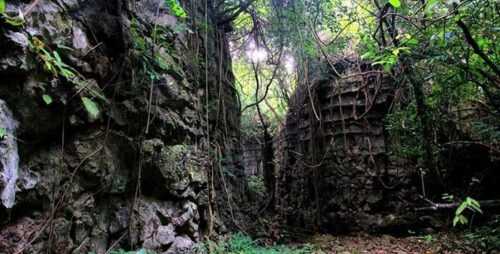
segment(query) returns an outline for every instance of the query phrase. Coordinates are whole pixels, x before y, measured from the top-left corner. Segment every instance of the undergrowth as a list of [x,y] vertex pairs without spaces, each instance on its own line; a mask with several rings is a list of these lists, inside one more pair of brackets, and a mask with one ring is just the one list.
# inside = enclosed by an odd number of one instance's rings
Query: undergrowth
[[[142,250],[133,251],[117,250],[109,252],[109,254],[154,254],[154,252],[148,251],[144,249],[140,249]],[[95,254],[95,252],[91,252],[87,254]]]
[[255,194],[259,196],[264,196],[266,193],[266,188],[263,177],[261,176],[249,176],[247,180],[248,186],[250,192]]
[[311,254],[315,252],[312,246],[308,245],[297,247],[291,247],[279,245],[273,246],[261,246],[259,245],[249,237],[241,233],[237,233],[228,238],[227,240],[216,243],[211,241],[204,243],[197,251],[198,254],[205,254],[209,253],[214,254]]
[[466,243],[473,246],[477,246],[483,250],[488,251],[496,250],[500,249],[500,216],[497,216],[494,218],[485,225],[474,229],[469,232],[470,233],[465,234],[465,239]]

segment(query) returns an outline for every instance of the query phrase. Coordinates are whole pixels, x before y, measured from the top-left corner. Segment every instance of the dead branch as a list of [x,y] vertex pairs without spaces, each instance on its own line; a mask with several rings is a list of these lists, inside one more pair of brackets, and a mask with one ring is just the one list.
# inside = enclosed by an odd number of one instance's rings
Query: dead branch
[[[415,211],[436,211],[441,210],[454,209],[461,205],[461,202],[447,203],[435,203],[429,200],[425,200],[431,204],[430,206],[417,208],[416,207]],[[481,208],[491,208],[500,207],[500,200],[484,200],[482,201],[478,201],[480,204]]]

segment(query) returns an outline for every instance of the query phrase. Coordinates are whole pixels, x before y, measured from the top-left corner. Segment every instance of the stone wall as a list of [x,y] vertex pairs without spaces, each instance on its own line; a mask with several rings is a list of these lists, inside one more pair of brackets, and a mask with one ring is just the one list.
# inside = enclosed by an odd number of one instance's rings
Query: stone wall
[[111,247],[129,249],[143,247],[163,253],[180,253],[189,251],[206,228],[207,182],[205,171],[208,164],[207,137],[222,144],[224,154],[229,154],[238,138],[239,112],[224,27],[217,27],[212,1],[208,1],[209,10],[205,11],[205,4],[195,0],[180,1],[189,15],[186,19],[174,17],[163,0],[89,0],[83,1],[69,0],[35,1],[33,6],[27,1],[7,1],[7,15],[16,16],[19,10],[24,12],[24,25],[16,26],[2,21],[0,28],[0,97],[11,111],[18,126],[14,135],[10,128],[8,134],[16,136],[20,157],[14,207],[10,208],[0,205],[0,253],[14,253],[22,250],[27,253],[104,253]]
[[343,59],[333,63],[334,70],[325,62],[317,64],[308,75],[310,79],[301,81],[291,101],[284,129],[280,135],[281,143],[278,153],[281,163],[279,170],[277,193],[279,197],[277,208],[281,213],[287,224],[311,230],[338,232],[357,230],[376,230],[406,223],[406,219],[409,209],[402,200],[408,197],[412,189],[408,184],[408,178],[413,172],[409,170],[401,170],[388,163],[388,156],[385,130],[383,121],[391,103],[394,89],[393,82],[379,70],[372,68],[370,64],[354,59]]
[[251,137],[246,137],[242,139],[242,161],[246,176],[263,176],[262,153],[262,146],[260,138],[253,136],[249,136]]

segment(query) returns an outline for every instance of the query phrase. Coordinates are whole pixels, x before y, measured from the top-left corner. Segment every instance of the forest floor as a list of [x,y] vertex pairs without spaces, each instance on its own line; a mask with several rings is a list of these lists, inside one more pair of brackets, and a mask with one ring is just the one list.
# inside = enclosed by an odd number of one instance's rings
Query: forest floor
[[312,238],[309,242],[316,249],[320,249],[317,253],[352,254],[362,254],[366,253],[373,254],[452,254],[459,254],[482,253],[472,246],[465,245],[463,240],[459,235],[447,234],[429,235],[418,237],[409,237],[399,238],[387,235],[376,236],[364,234],[358,234],[360,235],[346,236],[318,235]]

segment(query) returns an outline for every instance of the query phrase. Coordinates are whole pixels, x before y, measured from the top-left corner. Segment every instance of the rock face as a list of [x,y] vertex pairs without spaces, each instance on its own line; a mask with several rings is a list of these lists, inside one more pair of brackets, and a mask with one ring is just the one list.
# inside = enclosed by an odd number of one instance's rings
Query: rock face
[[262,142],[259,137],[253,136],[246,137],[242,140],[243,162],[243,166],[245,170],[245,176],[263,176],[262,153]]
[[408,177],[414,172],[397,170],[388,161],[387,144],[383,121],[392,99],[393,83],[378,70],[372,69],[370,64],[351,59],[345,59],[337,62],[334,66],[340,77],[325,63],[308,75],[311,79],[305,80],[299,85],[291,103],[284,130],[280,139],[285,141],[279,145],[278,157],[281,161],[278,177],[277,197],[280,197],[277,209],[283,214],[287,224],[303,227],[307,229],[335,232],[358,230],[371,231],[403,224],[409,208],[401,200],[410,196],[412,189],[408,184]]
[[12,208],[15,201],[16,187],[16,183],[19,176],[19,159],[17,141],[15,140],[17,127],[18,123],[13,117],[11,110],[9,109],[4,101],[0,100],[0,130],[1,134],[0,137],[2,139],[0,145],[0,160],[2,168],[1,175],[2,175],[3,189],[1,192],[1,202],[4,207],[8,208]]
[[[214,11],[197,0],[181,1],[188,18],[176,18],[163,0],[84,0],[53,0],[29,2],[12,0],[7,3],[7,14],[14,17],[20,10],[24,12],[24,23],[20,26],[5,23],[0,26],[0,81],[0,97],[18,122],[16,133],[20,160],[15,198],[12,208],[4,203],[0,208],[0,253],[40,253],[48,251],[54,253],[105,253],[110,247],[129,249],[142,247],[162,253],[187,253],[200,238],[206,223],[207,180],[205,176],[207,153],[205,148],[207,132],[212,140],[223,140],[223,152],[230,152],[231,143],[238,138],[239,112],[224,29],[216,25]],[[2,181],[1,188],[9,184]]]
[[[389,75],[356,58],[345,58],[333,63],[316,62],[310,66],[308,75],[300,73],[301,80],[290,102],[284,129],[279,133],[276,156],[280,161],[276,176],[276,209],[284,220],[282,224],[307,230],[340,233],[352,231],[405,234],[410,230],[427,230],[431,228],[441,228],[447,223],[443,215],[453,214],[452,210],[441,212],[429,209],[429,201],[443,203],[442,195],[446,193],[459,198],[471,195],[479,200],[497,200],[499,193],[495,189],[500,178],[498,171],[500,160],[483,146],[467,142],[448,143],[453,128],[439,131],[446,143],[440,145],[437,169],[419,169],[416,162],[397,154],[401,137],[395,133],[391,136],[384,122],[396,95],[400,97],[399,103],[404,103],[405,91],[397,88]],[[480,112],[475,112],[459,120],[464,127],[472,119],[478,120],[481,116]],[[453,127],[465,137],[470,136],[473,141],[475,137],[462,127]],[[433,172],[439,172],[439,177]]]

